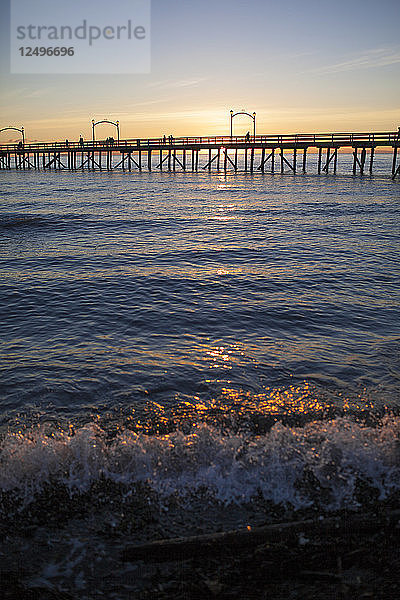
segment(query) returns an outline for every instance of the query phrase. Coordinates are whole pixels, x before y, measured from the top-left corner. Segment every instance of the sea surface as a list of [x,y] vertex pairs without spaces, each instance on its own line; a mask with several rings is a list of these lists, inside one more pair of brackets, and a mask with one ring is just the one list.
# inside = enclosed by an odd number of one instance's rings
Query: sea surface
[[[93,588],[93,555],[108,584],[108,598],[125,598],[120,586],[113,597],[111,578],[122,568],[116,559],[122,538],[131,542],[262,524],[307,510],[323,514],[343,509],[360,510],[371,501],[385,502],[400,490],[400,183],[390,179],[390,155],[377,155],[374,176],[351,175],[351,156],[339,155],[339,174],[315,175],[315,166],[305,174],[127,172],[0,172],[0,506],[2,530],[7,532],[1,558],[12,570],[24,554],[25,580],[34,585],[80,590],[81,599]],[[126,594],[142,584],[136,573]]]

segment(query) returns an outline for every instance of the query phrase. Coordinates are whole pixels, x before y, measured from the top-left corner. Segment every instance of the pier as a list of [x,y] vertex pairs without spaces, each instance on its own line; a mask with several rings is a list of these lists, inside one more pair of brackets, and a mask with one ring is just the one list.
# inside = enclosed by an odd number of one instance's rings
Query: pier
[[395,132],[302,134],[227,136],[169,137],[116,140],[109,138],[105,140],[87,140],[27,144],[24,140],[18,143],[0,145],[0,170],[99,170],[112,170],[119,169],[128,171],[157,170],[197,172],[201,170],[211,172],[238,171],[240,158],[243,172],[280,173],[289,172],[293,174],[307,172],[307,159],[309,150],[317,153],[316,170],[318,174],[337,173],[339,149],[348,149],[353,153],[352,174],[373,174],[375,148],[391,148],[393,152],[390,176],[394,179],[400,175],[400,131]]

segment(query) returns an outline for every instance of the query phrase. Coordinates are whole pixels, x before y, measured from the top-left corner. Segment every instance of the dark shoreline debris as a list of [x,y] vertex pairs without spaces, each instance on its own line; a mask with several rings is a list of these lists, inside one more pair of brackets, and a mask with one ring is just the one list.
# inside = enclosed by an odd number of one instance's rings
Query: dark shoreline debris
[[268,542],[297,541],[292,538],[296,538],[302,543],[303,536],[320,535],[367,534],[397,525],[400,519],[400,509],[383,515],[346,515],[339,517],[313,519],[268,525],[254,528],[154,541],[144,544],[130,546],[124,549],[121,555],[122,561],[134,561],[139,560],[160,562],[175,560],[182,560],[201,555],[208,555],[226,550],[254,547]]

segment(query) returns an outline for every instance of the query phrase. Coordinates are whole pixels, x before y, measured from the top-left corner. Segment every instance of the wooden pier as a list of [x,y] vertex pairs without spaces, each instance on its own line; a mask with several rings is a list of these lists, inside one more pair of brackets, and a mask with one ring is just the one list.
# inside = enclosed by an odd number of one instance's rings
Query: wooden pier
[[277,173],[290,172],[294,174],[307,171],[307,154],[310,149],[317,153],[317,174],[337,173],[339,149],[350,149],[353,155],[352,174],[373,174],[374,159],[376,148],[392,148],[391,176],[394,180],[400,173],[400,133],[396,132],[305,134],[284,135],[224,136],[134,139],[113,141],[113,139],[92,141],[39,143],[29,144],[24,143],[0,145],[0,170],[106,170],[120,169],[129,171],[138,170],[197,171],[201,170],[223,172],[239,170],[239,159],[243,158],[241,170],[246,172]]

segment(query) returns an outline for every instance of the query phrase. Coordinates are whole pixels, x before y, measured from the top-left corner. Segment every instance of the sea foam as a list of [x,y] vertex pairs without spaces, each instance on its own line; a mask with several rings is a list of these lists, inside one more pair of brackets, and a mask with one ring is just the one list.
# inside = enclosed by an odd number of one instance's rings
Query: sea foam
[[167,435],[147,435],[125,429],[111,439],[97,424],[91,423],[72,431],[50,430],[37,427],[28,431],[6,434],[1,442],[0,465],[0,491],[14,494],[26,504],[32,501],[48,485],[63,485],[73,494],[86,492],[94,483],[106,480],[129,487],[143,482],[163,498],[175,494],[186,496],[201,491],[224,503],[246,503],[257,497],[275,503],[289,504],[298,509],[316,503],[334,509],[357,505],[360,499],[356,492],[361,482],[374,489],[377,497],[383,499],[393,491],[400,489],[400,418],[386,416],[377,427],[368,426],[346,417],[308,423],[302,427],[289,427],[278,422],[264,436],[222,431],[205,424],[199,424],[186,433],[175,431]]

